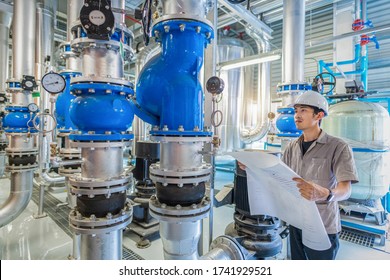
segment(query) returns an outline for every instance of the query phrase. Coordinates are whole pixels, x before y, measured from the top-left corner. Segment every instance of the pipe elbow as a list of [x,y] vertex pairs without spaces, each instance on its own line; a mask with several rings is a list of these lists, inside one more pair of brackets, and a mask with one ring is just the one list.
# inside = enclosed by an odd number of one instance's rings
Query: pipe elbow
[[241,130],[240,135],[240,139],[246,144],[252,143],[253,142],[258,141],[265,137],[270,128],[270,122],[268,121],[261,125],[257,125],[254,129],[250,130],[245,129]]
[[10,195],[7,200],[2,206],[0,210],[0,228],[8,224],[18,217],[25,209],[27,206],[30,200],[32,195],[32,191],[28,190],[23,190],[25,191],[11,191]]

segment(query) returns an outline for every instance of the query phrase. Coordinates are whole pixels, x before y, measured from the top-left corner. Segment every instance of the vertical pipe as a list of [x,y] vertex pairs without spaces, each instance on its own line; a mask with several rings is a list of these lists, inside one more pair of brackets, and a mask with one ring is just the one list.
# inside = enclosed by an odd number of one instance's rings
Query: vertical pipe
[[172,223],[165,221],[160,221],[160,234],[164,249],[164,260],[196,260],[200,257],[197,249],[198,242],[201,235],[201,221],[192,222],[188,222]]
[[23,0],[14,0],[14,15],[12,27],[13,41],[13,54],[12,58],[13,66],[13,78],[19,80],[23,79],[23,75],[29,75],[34,76],[35,48],[36,28],[36,0],[31,0],[27,1]]
[[82,234],[80,241],[81,246],[80,251],[81,259],[86,260],[120,260],[122,257],[122,230],[118,230],[102,234],[91,234],[93,235]]
[[[79,17],[80,12],[81,8],[83,5],[84,1],[82,0],[68,0],[67,5],[67,42],[69,42],[73,40],[71,30],[73,26],[73,24]],[[79,57],[75,56],[71,56],[66,59],[66,68],[67,70],[76,71],[80,71],[81,67],[81,61]]]
[[[0,227],[10,222],[18,216],[25,208],[28,204],[32,194],[33,180],[33,171],[36,167],[35,163],[36,145],[35,133],[27,134],[27,121],[20,124],[16,124],[12,122],[13,118],[21,119],[25,120],[27,115],[19,111],[11,112],[5,117],[6,121],[10,120],[8,124],[11,128],[8,132],[10,142],[7,152],[9,158],[22,154],[32,156],[33,160],[30,163],[22,165],[9,164],[7,168],[11,173],[11,188],[10,195],[7,200],[0,208]],[[35,38],[36,0],[29,1],[15,0],[13,10],[13,25],[12,29],[13,39],[13,80],[20,82],[24,75],[34,76],[34,70]],[[26,107],[32,101],[31,92],[27,90],[18,89],[13,92],[12,105]],[[17,132],[13,133],[15,128]]]
[[4,92],[5,90],[5,83],[8,77],[9,67],[9,36],[10,28],[12,17],[12,13],[9,11],[0,10],[0,68],[1,66],[0,73],[0,92]]
[[282,70],[282,83],[300,83],[304,82],[304,66],[305,44],[305,0],[283,0],[283,47]]
[[[125,0],[112,0],[111,2],[111,6],[114,8],[118,9],[125,10]],[[125,24],[125,14],[123,13],[114,13],[115,18],[115,22],[121,24]]]
[[[54,41],[46,39],[54,37],[54,13],[53,6],[41,2],[37,4],[36,13],[36,33],[35,56],[36,67],[35,76],[35,80],[40,80],[44,74],[48,69],[45,68],[51,65],[51,60],[53,57],[53,53]],[[50,134],[46,134],[40,133],[38,139],[39,137],[39,172],[44,171],[48,168],[49,162],[50,148],[49,143],[53,140]],[[50,111],[51,105],[49,101],[51,96],[41,87],[40,100],[40,108],[42,112],[48,110],[52,113],[54,111]],[[43,129],[51,128],[54,124],[52,118],[48,118],[45,116],[40,117],[40,123],[44,124]]]
[[[361,60],[361,63],[365,64],[360,66],[361,69],[365,69],[362,74],[361,76],[361,80],[363,84],[364,90],[367,91],[368,89],[368,74],[367,76],[368,68],[368,58],[367,54],[368,46],[367,45],[363,46],[362,45],[361,56],[362,58],[366,58]],[[362,22],[367,22],[367,1],[365,0],[361,0],[361,19],[364,21]]]

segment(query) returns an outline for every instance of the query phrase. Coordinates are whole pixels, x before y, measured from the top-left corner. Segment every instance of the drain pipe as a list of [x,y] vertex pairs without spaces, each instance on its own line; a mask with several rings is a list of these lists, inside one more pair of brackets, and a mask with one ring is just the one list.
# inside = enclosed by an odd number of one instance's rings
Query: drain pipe
[[[268,114],[270,111],[270,66],[270,62],[265,62],[258,65],[258,80],[257,99],[257,103],[259,110],[258,110],[256,126],[250,130],[244,128],[242,123],[240,131],[240,140],[247,144],[260,140],[265,137],[270,127],[270,122],[268,119]],[[267,53],[271,50],[267,36],[262,36],[251,27],[247,27],[246,30],[247,34],[255,40],[259,55],[262,51],[262,53]],[[245,92],[244,94],[244,98],[242,98],[242,103],[245,99]]]
[[13,77],[7,81],[8,86],[7,91],[12,93],[12,104],[6,108],[8,112],[4,119],[3,123],[4,129],[9,138],[9,145],[5,152],[9,159],[6,168],[7,171],[11,172],[11,188],[10,195],[6,202],[1,206],[0,213],[0,227],[4,226],[16,218],[27,206],[30,200],[32,194],[33,180],[33,172],[38,166],[36,160],[38,151],[36,138],[37,132],[30,124],[36,113],[30,111],[28,105],[32,103],[32,98],[31,94],[34,88],[35,81],[34,76],[35,34],[36,13],[30,11],[35,11],[36,7],[36,1],[15,0],[14,3],[13,23],[12,27],[13,41]]
[[90,0],[85,0],[80,12],[80,24],[76,23],[72,28],[73,39],[71,43],[72,49],[80,56],[82,63],[82,76],[71,78],[70,91],[77,96],[72,102],[70,109],[70,119],[79,130],[76,134],[73,130],[69,137],[71,147],[81,149],[81,156],[83,160],[81,167],[81,173],[70,177],[71,192],[77,196],[76,207],[72,209],[69,215],[70,226],[75,235],[80,235],[80,260],[122,260],[122,240],[123,230],[128,226],[132,219],[133,210],[126,193],[132,177],[123,167],[123,149],[129,145],[133,135],[127,132],[133,119],[133,113],[129,100],[134,95],[133,86],[129,81],[124,79],[124,61],[130,59],[133,54],[131,47],[133,40],[133,33],[126,27],[124,14],[113,13],[111,9],[125,10],[125,0],[105,1],[105,6],[100,3],[104,1]]

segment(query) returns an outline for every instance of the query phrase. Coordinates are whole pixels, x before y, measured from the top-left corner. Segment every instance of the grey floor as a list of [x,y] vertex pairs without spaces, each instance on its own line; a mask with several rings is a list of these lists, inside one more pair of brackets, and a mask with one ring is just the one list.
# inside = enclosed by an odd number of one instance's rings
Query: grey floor
[[[24,212],[12,222],[0,229],[0,259],[5,260],[66,260],[72,252],[72,243],[71,233],[68,227],[67,214],[69,210],[67,206],[57,207],[58,202],[65,201],[66,195],[65,191],[55,192],[48,191],[47,197],[45,201],[47,216],[39,218],[35,217],[39,209],[36,203],[39,193],[35,190],[33,194],[33,198]],[[350,241],[340,240],[340,248],[337,259],[344,260],[390,260],[390,235],[388,232],[388,224],[379,228],[387,230],[386,242],[382,247],[375,244],[370,247],[366,245],[358,245],[359,241],[354,240]],[[124,259],[163,260],[163,252],[161,240],[156,236],[151,239],[151,245],[147,248],[139,249],[136,245],[141,238],[128,230],[124,232],[123,243],[124,248],[123,255]],[[231,206],[223,206],[213,210],[213,238],[224,234],[224,230],[227,225],[232,222],[232,216],[235,209]],[[232,183],[233,177],[233,173],[218,171],[216,177],[215,188],[220,189],[226,184]],[[9,178],[2,178],[0,181],[0,204],[4,203],[8,196],[9,192]],[[209,222],[206,218],[203,223],[203,250],[207,251],[208,238],[209,234],[208,227]],[[286,251],[287,245],[285,240],[284,242],[283,251],[275,258],[280,259],[286,259],[287,255]],[[360,223],[363,222],[355,219],[354,222]],[[373,224],[369,224],[370,227],[378,227]]]

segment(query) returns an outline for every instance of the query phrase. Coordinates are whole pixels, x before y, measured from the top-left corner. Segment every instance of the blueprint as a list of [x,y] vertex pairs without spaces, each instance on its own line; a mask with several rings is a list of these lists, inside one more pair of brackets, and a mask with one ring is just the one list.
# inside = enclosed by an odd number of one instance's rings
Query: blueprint
[[327,234],[316,205],[315,202],[307,200],[301,196],[295,182],[291,179],[294,177],[300,177],[276,156],[266,152],[256,151],[244,151],[240,152],[227,153],[235,158],[246,166],[248,189],[249,203],[251,215],[268,215],[277,217],[286,222],[302,230],[302,237],[304,245],[315,250],[324,250],[329,249],[331,245]]

